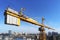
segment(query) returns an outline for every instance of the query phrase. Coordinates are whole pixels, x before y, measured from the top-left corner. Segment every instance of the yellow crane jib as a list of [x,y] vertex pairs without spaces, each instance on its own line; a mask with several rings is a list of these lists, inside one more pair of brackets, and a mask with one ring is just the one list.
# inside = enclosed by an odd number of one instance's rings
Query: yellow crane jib
[[[5,12],[6,15],[9,15],[13,17],[18,18],[18,22],[16,19],[17,23],[17,24],[15,22],[15,26],[16,25],[20,25],[20,20],[22,20],[26,22],[28,22],[32,24],[40,26],[44,26],[46,28],[54,30],[55,29],[53,29],[49,27],[39,23],[35,20],[24,15],[22,16],[19,14],[20,13],[10,8],[8,8]],[[22,13],[21,12],[21,14],[22,14]],[[6,23],[7,23],[7,22],[6,21]],[[8,21],[8,23],[9,23],[9,22]],[[11,24],[11,23],[10,22],[10,24]]]

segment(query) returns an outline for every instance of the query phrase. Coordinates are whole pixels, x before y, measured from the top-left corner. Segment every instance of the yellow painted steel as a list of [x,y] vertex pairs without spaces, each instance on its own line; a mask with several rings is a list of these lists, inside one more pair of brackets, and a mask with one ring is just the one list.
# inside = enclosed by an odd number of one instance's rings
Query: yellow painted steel
[[5,11],[6,13],[7,14],[20,19],[21,20],[28,22],[32,24],[34,24],[40,26],[44,26],[46,28],[54,30],[54,29],[44,25],[39,23],[36,21],[30,18],[27,18],[19,15],[15,13],[13,13],[9,11]]
[[17,25],[20,26],[20,18],[16,19],[18,20]]
[[15,14],[7,11],[6,14],[9,15],[19,18],[21,17],[17,15],[19,14]]

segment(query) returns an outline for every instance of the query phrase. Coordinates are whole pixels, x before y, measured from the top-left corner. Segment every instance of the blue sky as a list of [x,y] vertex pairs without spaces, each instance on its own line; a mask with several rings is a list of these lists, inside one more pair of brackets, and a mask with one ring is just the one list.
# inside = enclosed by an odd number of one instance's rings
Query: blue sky
[[[39,26],[36,26],[26,22],[21,21],[21,25],[19,27],[15,26],[9,25],[4,24],[4,12],[7,7],[9,7],[19,12],[20,10],[20,8],[25,8],[26,10],[25,9],[24,14],[36,20],[41,23],[41,17],[44,16],[45,20],[45,22],[44,23],[49,26],[56,29],[54,30],[58,32],[59,32],[60,28],[60,0],[0,0],[0,32],[7,32],[8,30],[17,31],[15,32],[20,32],[33,33],[38,33],[39,31],[38,30]],[[47,33],[48,28],[46,31]],[[53,30],[48,30],[51,31]]]

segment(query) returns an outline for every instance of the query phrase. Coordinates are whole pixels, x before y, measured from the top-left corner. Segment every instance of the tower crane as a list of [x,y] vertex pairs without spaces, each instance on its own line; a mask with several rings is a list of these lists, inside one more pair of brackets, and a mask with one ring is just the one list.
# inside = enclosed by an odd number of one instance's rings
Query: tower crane
[[[41,24],[34,20],[28,17],[24,16],[23,18],[23,16],[19,18],[22,20],[28,22],[32,24],[40,26],[39,29],[40,33],[39,40],[46,40],[46,36],[45,29],[46,28],[53,30],[56,30],[45,25],[44,24],[44,17],[42,17],[42,23]],[[22,14],[21,12],[20,14]],[[26,20],[26,18],[27,18],[27,19]]]
[[44,18],[42,16],[42,23],[40,23],[33,19],[28,17],[23,14],[22,15],[22,11],[25,9],[21,8],[21,10],[17,15],[16,13],[14,14],[10,14],[14,12],[9,11],[11,10],[7,10],[6,9],[5,14],[8,14],[12,16],[20,18],[20,20],[33,24],[39,26],[40,35],[39,36],[39,40],[46,40],[45,28],[53,30],[54,30],[56,29],[51,28],[48,26],[44,25]]

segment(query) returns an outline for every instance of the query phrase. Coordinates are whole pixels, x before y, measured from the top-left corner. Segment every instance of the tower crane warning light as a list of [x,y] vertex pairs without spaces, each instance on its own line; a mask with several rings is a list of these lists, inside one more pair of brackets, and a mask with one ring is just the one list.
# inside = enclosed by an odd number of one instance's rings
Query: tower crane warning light
[[[6,12],[5,10],[5,24],[14,25],[19,26],[20,24],[20,20],[19,16],[17,16],[18,14],[18,12],[10,8],[7,8]],[[16,15],[17,17],[15,17]]]

